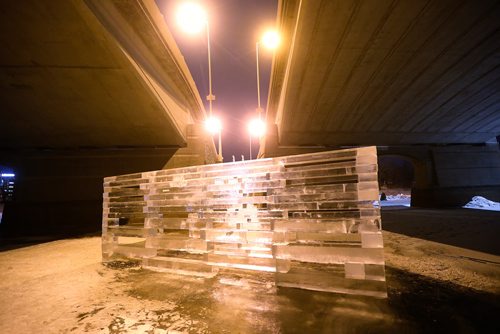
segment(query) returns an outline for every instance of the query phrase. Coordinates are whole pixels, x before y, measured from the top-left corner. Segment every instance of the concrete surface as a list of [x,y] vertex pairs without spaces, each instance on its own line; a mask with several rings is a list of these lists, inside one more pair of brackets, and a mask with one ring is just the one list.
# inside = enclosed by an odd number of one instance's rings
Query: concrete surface
[[[467,210],[449,210],[383,209],[383,218],[389,299],[366,298],[275,287],[265,274],[251,275],[227,271],[213,279],[202,279],[143,270],[133,264],[117,263],[106,267],[100,263],[100,237],[62,240],[0,252],[0,287],[2,294],[0,305],[0,333],[240,333],[382,333],[394,332],[417,333],[444,332],[477,333],[498,333],[500,329],[497,319],[500,309],[500,254],[497,248],[491,248],[488,240],[495,239],[500,231],[500,214]],[[470,241],[466,244],[458,242],[463,239]]]
[[280,146],[306,145],[391,145],[451,143],[483,143],[500,135],[500,113],[498,106],[500,95],[500,68],[498,42],[500,35],[500,4],[494,0],[474,1],[435,0],[427,1],[337,1],[327,0],[315,1],[281,0],[278,12],[278,25],[283,41],[276,53],[272,73],[267,114],[269,129],[276,123]]
[[[78,233],[99,230],[102,210],[102,179],[106,176],[162,169],[173,155],[172,165],[178,166],[202,164],[216,153],[212,138],[190,139],[190,126],[204,121],[205,111],[196,87],[185,62],[154,0],[99,1],[69,0],[38,1],[29,0],[20,2],[3,2],[0,6],[0,39],[2,46],[0,57],[0,162],[17,173],[15,202],[8,203],[3,217],[5,225],[0,226],[0,233],[41,234],[48,228],[52,234],[59,230],[64,234],[72,230]],[[178,148],[190,146],[185,152],[175,155]]]
[[0,149],[67,148],[95,147],[180,148],[186,143],[186,125],[204,119],[204,109],[193,80],[181,54],[153,0],[129,1],[87,1],[79,0],[42,2],[29,0],[21,2],[3,2],[0,14],[0,39],[3,44],[0,60],[0,99],[2,106],[0,121]]

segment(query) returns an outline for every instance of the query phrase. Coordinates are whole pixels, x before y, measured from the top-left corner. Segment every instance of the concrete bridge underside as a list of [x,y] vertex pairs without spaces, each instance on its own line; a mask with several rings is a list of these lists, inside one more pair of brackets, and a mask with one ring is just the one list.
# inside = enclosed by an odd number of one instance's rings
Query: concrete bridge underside
[[379,145],[379,154],[395,154],[412,157],[420,174],[425,173],[414,186],[414,205],[460,205],[472,194],[483,194],[500,201],[500,155],[496,138],[500,133],[500,2],[491,0],[480,1],[464,0],[397,1],[393,0],[365,1],[320,0],[316,1],[283,0],[279,2],[278,24],[283,36],[282,48],[277,51],[273,65],[267,112],[268,136],[263,140],[260,156],[272,156],[350,146]]
[[186,64],[153,0],[59,0],[43,1],[27,0],[2,2],[0,14],[0,100],[0,164],[13,168],[16,173],[15,201],[6,205],[2,229],[27,234],[48,231],[78,232],[98,230],[101,222],[102,202],[102,177],[107,176],[163,168],[170,159],[170,165],[185,165],[202,164],[216,157],[213,142],[197,130],[205,115],[204,108]]

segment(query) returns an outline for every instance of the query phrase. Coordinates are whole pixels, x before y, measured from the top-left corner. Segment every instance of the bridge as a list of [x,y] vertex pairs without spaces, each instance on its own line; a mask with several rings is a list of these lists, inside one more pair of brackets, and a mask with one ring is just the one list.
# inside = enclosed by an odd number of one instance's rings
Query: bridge
[[396,155],[412,161],[415,169],[412,204],[425,206],[464,205],[475,193],[500,201],[500,156],[497,139],[500,133],[500,3],[496,1],[453,1],[449,0],[413,1],[334,1],[326,0],[310,1],[290,0],[279,2],[278,24],[283,36],[282,49],[278,51],[274,59],[267,111],[268,136],[263,140],[260,156],[270,156],[354,146],[378,145],[380,155]]
[[[378,145],[379,155],[397,155],[412,162],[415,169],[412,202],[418,206],[461,205],[476,194],[500,201],[500,156],[497,139],[500,134],[500,9],[499,1],[447,0],[411,1],[384,0],[370,1],[319,0],[315,1],[280,0],[278,14],[278,25],[283,37],[282,47],[274,58],[266,119],[269,131],[261,144],[260,157],[267,157],[366,145]],[[200,131],[205,112],[194,82],[154,0],[46,0],[5,1],[0,14],[0,81],[0,164],[12,167],[17,173],[15,201],[5,210],[3,228],[17,230],[24,234],[51,230],[63,231],[98,230],[101,222],[102,180],[104,176],[215,162],[215,150],[212,140]]]
[[215,149],[212,140],[199,131],[199,124],[205,119],[205,111],[194,82],[154,0],[99,1],[64,0],[44,1],[5,1],[0,14],[0,83],[1,116],[0,121],[0,163],[16,170],[16,199],[6,207],[3,225],[27,233],[53,229],[80,230],[99,230],[102,207],[102,179],[106,176],[148,170],[160,169],[165,166],[179,166],[201,164],[215,161]]

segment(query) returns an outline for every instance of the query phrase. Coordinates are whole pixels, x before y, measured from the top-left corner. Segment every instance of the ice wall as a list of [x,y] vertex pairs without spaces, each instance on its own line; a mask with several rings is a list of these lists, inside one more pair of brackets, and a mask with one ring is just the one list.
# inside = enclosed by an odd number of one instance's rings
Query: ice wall
[[377,161],[376,147],[360,148],[221,164],[172,169],[109,177],[104,179],[103,230],[103,261],[111,261],[124,258],[141,260],[143,267],[199,276],[214,276],[221,267],[271,272],[275,273],[275,285],[325,291],[386,297],[386,292],[380,210],[372,204],[378,200]]

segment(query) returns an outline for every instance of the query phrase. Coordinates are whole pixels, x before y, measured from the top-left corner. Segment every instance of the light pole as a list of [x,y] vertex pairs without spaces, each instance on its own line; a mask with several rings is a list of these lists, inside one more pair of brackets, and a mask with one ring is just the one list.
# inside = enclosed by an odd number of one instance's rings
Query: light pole
[[212,91],[212,77],[211,58],[210,35],[210,31],[209,24],[205,10],[198,4],[194,2],[185,2],[179,6],[177,13],[177,21],[178,23],[184,31],[192,34],[199,33],[204,28],[206,29],[207,37],[208,68],[209,88],[209,94],[206,98],[209,102],[209,116],[204,125],[211,134],[218,133],[218,156],[217,158],[218,162],[223,162],[221,132],[222,128],[219,120],[213,116],[213,101],[215,100],[215,96]]
[[259,55],[259,47],[262,43],[267,49],[276,49],[279,44],[280,40],[278,33],[275,31],[268,31],[262,36],[261,40],[257,41],[255,49],[256,51],[256,67],[257,89],[257,95],[258,105],[256,110],[257,118],[251,121],[248,126],[249,133],[250,147],[250,159],[252,159],[252,136],[259,137],[263,136],[265,132],[265,124],[262,119],[261,115],[263,110],[261,106],[260,89],[260,78]]
[[273,50],[277,48],[279,44],[280,40],[278,33],[273,30],[265,32],[260,41],[256,41],[256,58],[257,90],[257,94],[258,102],[257,113],[260,120],[262,112],[260,94],[260,80],[259,57],[259,47],[262,43],[266,48]]
[[252,150],[252,133],[249,132],[249,160],[252,160],[253,159]]
[[260,120],[261,116],[262,108],[261,108],[260,89],[260,84],[259,57],[259,47],[260,41],[256,42],[256,68],[257,88],[257,95],[258,101],[257,114]]

